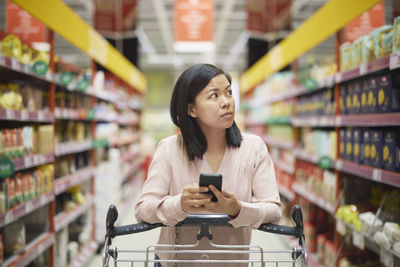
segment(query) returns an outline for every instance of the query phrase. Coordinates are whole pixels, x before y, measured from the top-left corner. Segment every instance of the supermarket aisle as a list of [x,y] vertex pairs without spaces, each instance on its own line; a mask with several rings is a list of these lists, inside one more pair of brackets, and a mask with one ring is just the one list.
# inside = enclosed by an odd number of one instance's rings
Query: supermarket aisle
[[[116,247],[120,249],[136,250],[142,250],[146,247],[151,244],[155,244],[157,241],[160,229],[156,229],[151,231],[129,236],[121,236],[115,239],[113,243]],[[252,237],[252,244],[261,246],[265,250],[285,250],[289,249],[288,242],[283,238],[275,235],[254,230]],[[119,218],[117,222],[121,225],[135,223],[136,221],[134,217],[133,213],[129,214],[125,214]],[[91,261],[86,265],[89,267],[97,267],[101,266],[102,259],[100,254],[96,254]],[[287,259],[288,255],[287,254],[278,256],[275,255],[274,257],[266,255],[267,258],[274,259]],[[278,265],[283,267],[288,266],[293,266],[288,263]],[[134,265],[135,266],[143,266],[142,264]],[[123,264],[120,266],[128,266],[128,264],[124,265]],[[132,208],[135,203],[136,202],[132,203]],[[259,266],[258,264],[253,266]]]

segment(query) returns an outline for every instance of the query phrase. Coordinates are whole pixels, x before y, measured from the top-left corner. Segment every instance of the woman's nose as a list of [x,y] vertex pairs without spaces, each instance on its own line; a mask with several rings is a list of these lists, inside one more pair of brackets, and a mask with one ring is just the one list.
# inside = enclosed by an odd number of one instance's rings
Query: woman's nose
[[227,98],[229,97],[223,96],[221,100],[221,106],[222,108],[226,108],[230,106],[230,103],[231,99]]

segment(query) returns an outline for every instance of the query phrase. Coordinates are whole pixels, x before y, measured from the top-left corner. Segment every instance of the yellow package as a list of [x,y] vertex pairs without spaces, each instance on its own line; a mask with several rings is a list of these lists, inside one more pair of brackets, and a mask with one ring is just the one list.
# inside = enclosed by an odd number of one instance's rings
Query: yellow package
[[374,41],[374,46],[375,56],[376,58],[380,58],[388,55],[391,54],[392,50],[393,38],[393,26],[391,25],[384,25],[374,30],[372,33]]
[[361,64],[362,60],[362,38],[358,38],[353,42],[351,52],[351,58],[352,66],[355,67],[359,66]]
[[360,37],[362,41],[362,45],[361,58],[362,63],[367,63],[376,58],[375,56],[374,49],[374,44],[372,35],[367,35]]
[[16,36],[12,34],[8,34],[3,40],[2,43],[2,52],[5,56],[19,59],[21,55],[21,49],[22,45],[20,39]]
[[347,70],[352,68],[351,55],[352,46],[351,45],[349,42],[344,42],[340,47],[340,70],[343,71]]
[[23,44],[21,49],[20,62],[21,62],[25,64],[29,64],[31,63],[32,55],[32,51],[28,46],[27,44]]
[[400,16],[399,16],[394,19],[393,30],[393,44],[392,51],[395,52],[400,51]]

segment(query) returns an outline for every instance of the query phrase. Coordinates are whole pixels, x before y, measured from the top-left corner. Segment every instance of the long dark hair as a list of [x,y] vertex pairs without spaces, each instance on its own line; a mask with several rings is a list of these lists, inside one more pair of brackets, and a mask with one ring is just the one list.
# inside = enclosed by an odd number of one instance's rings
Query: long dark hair
[[[188,68],[181,74],[176,82],[172,96],[170,106],[170,113],[173,123],[180,128],[184,143],[188,156],[191,161],[197,157],[201,159],[207,148],[207,141],[195,118],[188,115],[188,107],[189,103],[193,104],[196,96],[207,86],[211,79],[220,74],[224,74],[231,85],[232,80],[230,75],[219,68],[210,64],[197,64]],[[239,129],[234,121],[231,127],[226,129],[226,138],[228,147],[240,147],[242,136]]]

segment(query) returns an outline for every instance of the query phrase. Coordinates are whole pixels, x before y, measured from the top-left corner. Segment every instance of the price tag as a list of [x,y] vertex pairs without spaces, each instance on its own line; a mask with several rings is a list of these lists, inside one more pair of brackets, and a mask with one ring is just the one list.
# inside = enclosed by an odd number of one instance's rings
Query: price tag
[[61,109],[60,108],[56,108],[55,111],[55,117],[58,118],[62,118],[61,113]]
[[342,74],[341,73],[337,73],[335,76],[335,79],[336,83],[340,83],[342,80]]
[[342,117],[340,116],[336,116],[335,119],[335,125],[337,126],[341,126],[342,122]]
[[5,223],[7,224],[13,221],[14,219],[14,215],[12,211],[8,212],[7,211],[5,218]]
[[341,171],[343,168],[343,161],[339,160],[336,160],[335,165],[336,170],[337,170]]
[[390,60],[389,65],[390,70],[395,69],[400,67],[399,58],[399,56],[396,52],[395,54],[391,54],[390,56]]
[[35,166],[40,164],[40,160],[39,155],[34,155],[33,160],[33,162]]
[[24,158],[24,162],[25,168],[30,168],[28,167],[32,166],[32,158],[29,156],[28,156]]
[[19,71],[19,63],[17,59],[16,58],[12,58],[11,61],[11,68],[15,70]]
[[341,220],[337,220],[336,223],[336,230],[340,235],[344,236],[346,233],[346,228],[344,224]]
[[381,247],[380,248],[380,259],[381,263],[382,263],[387,267],[394,267],[394,261],[393,256],[390,252],[385,249]]
[[359,70],[360,76],[362,76],[366,74],[367,74],[368,69],[368,65],[365,63],[364,63],[360,65]]
[[28,120],[29,116],[29,112],[25,110],[22,110],[21,113],[21,120],[25,120],[24,121]]
[[33,210],[33,206],[32,201],[29,201],[25,203],[25,212],[28,213],[32,211]]
[[354,231],[353,233],[353,237],[352,239],[353,245],[357,247],[362,250],[364,249],[364,237],[358,232]]
[[380,169],[373,169],[372,175],[372,179],[375,181],[381,181],[382,179],[382,170]]
[[14,110],[6,109],[6,117],[8,120],[12,120],[15,119],[15,114]]
[[42,111],[38,111],[38,120],[40,121],[44,121],[44,116],[45,118],[44,113],[43,111]]

